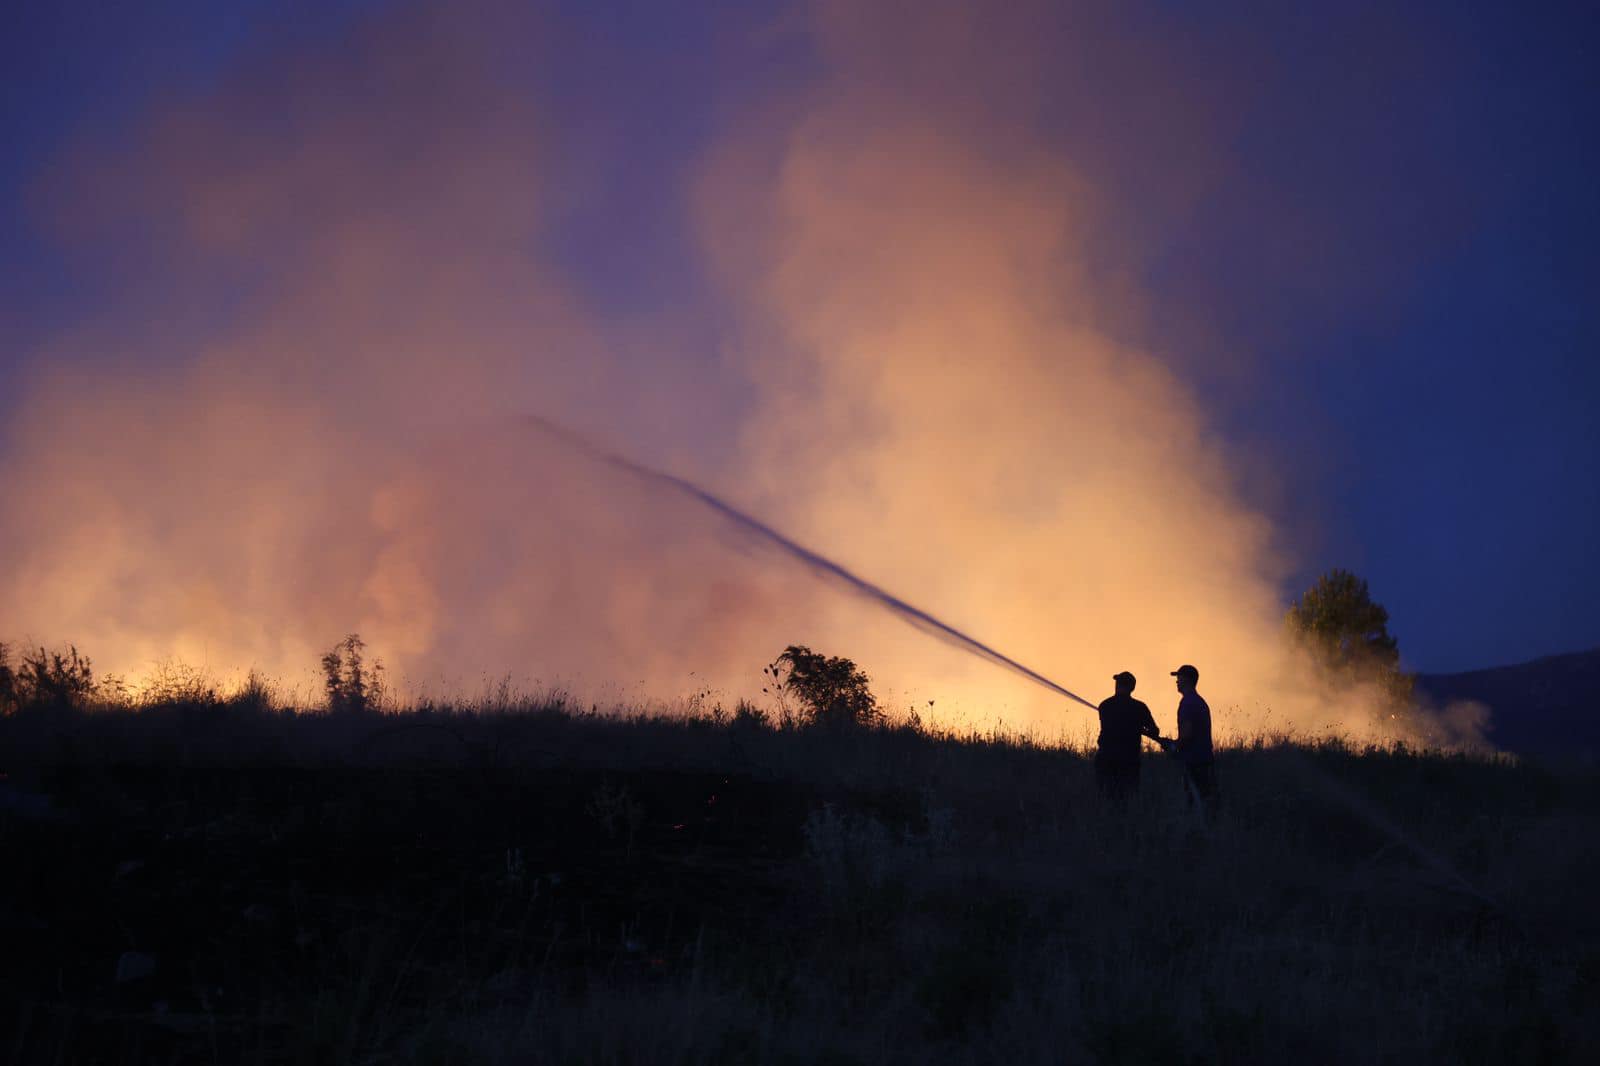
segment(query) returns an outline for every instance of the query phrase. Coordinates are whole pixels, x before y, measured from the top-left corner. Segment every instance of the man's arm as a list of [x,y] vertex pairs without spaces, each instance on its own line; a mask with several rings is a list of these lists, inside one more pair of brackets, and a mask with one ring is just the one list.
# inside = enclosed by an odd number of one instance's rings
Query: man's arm
[[1159,729],[1148,706],[1140,703],[1143,710],[1142,721],[1139,725],[1140,733],[1153,739],[1160,739]]
[[1172,749],[1180,755],[1193,743],[1193,725],[1190,714],[1186,712],[1184,705],[1181,701],[1176,714],[1177,722],[1177,736]]

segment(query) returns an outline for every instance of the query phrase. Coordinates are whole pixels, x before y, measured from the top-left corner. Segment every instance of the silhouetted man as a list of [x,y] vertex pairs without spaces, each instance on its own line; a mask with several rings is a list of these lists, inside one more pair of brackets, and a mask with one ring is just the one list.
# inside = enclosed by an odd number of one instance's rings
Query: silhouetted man
[[1217,791],[1215,778],[1211,715],[1208,704],[1197,692],[1198,669],[1187,664],[1172,672],[1181,697],[1177,712],[1177,738],[1170,749],[1183,765],[1193,790],[1193,795],[1198,798],[1208,817],[1215,808]]
[[1095,763],[1097,782],[1103,796],[1116,803],[1122,803],[1138,788],[1141,762],[1141,737],[1157,738],[1159,733],[1148,706],[1131,696],[1136,684],[1135,676],[1125,671],[1114,675],[1115,694],[1098,705],[1100,726]]

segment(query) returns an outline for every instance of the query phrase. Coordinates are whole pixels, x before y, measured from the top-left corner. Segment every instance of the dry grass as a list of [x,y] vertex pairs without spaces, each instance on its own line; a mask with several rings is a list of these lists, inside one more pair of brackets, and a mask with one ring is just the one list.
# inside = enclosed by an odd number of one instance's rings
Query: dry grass
[[[15,1061],[92,1061],[105,1054],[170,1061],[467,1062],[1579,1062],[1600,1058],[1599,778],[1592,770],[1543,768],[1481,757],[1269,742],[1220,752],[1223,814],[1207,827],[1191,811],[1173,766],[1151,755],[1142,792],[1126,812],[1103,808],[1082,754],[1013,735],[943,734],[906,725],[870,730],[774,728],[729,715],[598,714],[549,698],[353,715],[286,711],[259,687],[250,696],[15,714],[0,721],[0,745],[14,793],[53,796],[53,814],[14,807],[0,816],[0,837],[13,878],[12,921],[24,921],[44,882],[87,869],[54,853],[23,869],[21,849],[52,840],[81,858],[112,824],[125,834],[202,832],[245,862],[301,839],[318,854],[436,818],[460,842],[444,870],[364,886],[349,880],[296,888],[262,875],[250,890],[278,911],[323,895],[347,918],[300,917],[318,946],[294,950],[288,922],[270,927],[283,945],[220,932],[225,947],[198,947],[160,1004],[110,985],[111,968],[66,996],[48,988],[48,958],[12,966],[5,1049]],[[206,999],[183,991],[206,966],[248,972],[249,1001]],[[306,797],[274,808],[259,783],[293,772]],[[307,804],[319,812],[315,837],[296,837]],[[707,808],[720,780],[736,810]],[[177,950],[145,942],[129,945],[167,959]],[[543,806],[540,816],[505,814],[515,804]],[[155,800],[185,794],[180,815]]]

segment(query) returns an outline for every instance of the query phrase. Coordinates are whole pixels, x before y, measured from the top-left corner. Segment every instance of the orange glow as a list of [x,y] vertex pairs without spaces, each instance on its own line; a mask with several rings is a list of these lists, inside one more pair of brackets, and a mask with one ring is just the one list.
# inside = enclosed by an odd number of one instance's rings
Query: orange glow
[[[38,356],[24,416],[3,456],[3,483],[26,504],[0,520],[0,617],[18,638],[76,641],[103,668],[142,682],[169,655],[225,675],[252,667],[314,692],[316,658],[347,632],[359,631],[404,692],[472,692],[504,673],[609,699],[667,698],[711,684],[731,699],[759,691],[759,669],[790,642],[856,658],[891,707],[936,700],[939,717],[1081,735],[1086,712],[951,650],[767,556],[741,554],[711,516],[564,456],[505,420],[533,410],[655,452],[647,457],[700,479],[839,561],[1090,697],[1109,694],[1111,673],[1129,668],[1165,727],[1176,701],[1168,670],[1197,662],[1222,734],[1292,728],[1378,735],[1365,707],[1309,690],[1280,643],[1282,556],[1269,521],[1245,504],[1199,398],[1156,356],[1120,341],[1110,324],[1141,313],[1123,278],[1097,274],[1093,176],[974,109],[991,85],[1001,111],[1029,87],[966,53],[968,5],[931,5],[923,34],[901,37],[853,4],[818,4],[811,27],[831,75],[800,98],[757,104],[705,157],[693,209],[707,258],[739,316],[741,335],[716,371],[751,383],[749,407],[696,409],[701,381],[663,385],[623,353],[638,327],[587,317],[553,264],[529,260],[546,171],[536,106],[504,99],[478,72],[494,37],[460,32],[457,20],[375,15],[354,64],[315,55],[274,55],[265,72],[153,114],[132,150],[84,144],[51,200],[68,236],[92,249],[97,227],[146,218],[177,219],[180,257],[206,271],[238,268],[268,246],[279,279],[220,334],[197,340],[108,319]],[[717,464],[635,425],[723,423],[739,447]],[[232,121],[254,107],[275,116],[270,138]],[[375,96],[405,122],[377,121],[363,105]],[[1023,40],[993,54],[1037,63]]]

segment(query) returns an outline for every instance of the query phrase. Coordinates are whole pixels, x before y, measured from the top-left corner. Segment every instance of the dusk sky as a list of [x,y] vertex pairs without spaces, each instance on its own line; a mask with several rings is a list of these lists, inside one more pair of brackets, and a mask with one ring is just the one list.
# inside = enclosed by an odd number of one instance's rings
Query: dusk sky
[[[982,233],[985,214],[1025,240],[1044,205],[1009,219],[1009,193],[985,201],[972,174],[1019,174],[1030,206],[1070,187],[1070,301],[1107,345],[1146,352],[1180,402],[1129,400],[1097,434],[1161,434],[1172,410],[1220,457],[1239,508],[1265,517],[1280,565],[1266,573],[1282,605],[1318,573],[1337,565],[1367,577],[1412,670],[1457,671],[1600,645],[1600,194],[1600,15],[1594,5],[1324,4],[887,5],[881,19],[838,15],[839,4],[585,2],[507,11],[452,5],[414,17],[414,4],[90,3],[14,5],[0,39],[0,455],[46,455],[40,406],[76,404],[73,389],[35,384],[70,364],[102,382],[153,383],[230,337],[265,345],[280,265],[306,279],[302,224],[323,233],[357,215],[397,229],[434,186],[422,180],[366,198],[363,181],[388,165],[293,164],[302,143],[334,160],[349,130],[380,126],[379,153],[470,152],[486,190],[429,222],[440,243],[464,250],[474,224],[497,242],[498,196],[521,196],[521,168],[537,176],[537,208],[506,210],[560,315],[631,384],[574,384],[568,421],[699,476],[782,525],[771,486],[722,460],[761,423],[761,373],[728,373],[729,351],[780,334],[799,346],[857,334],[837,325],[848,298],[829,288],[828,246],[862,259],[845,222],[795,241],[760,298],[745,287],[745,240],[770,214],[722,191],[779,171],[789,204],[831,200],[829,168],[793,146],[840,141],[806,133],[847,116],[893,114],[911,145],[922,128],[963,149],[962,203],[983,204],[952,233]],[[173,221],[207,190],[228,189],[207,211],[253,205],[243,173],[306,184],[260,220],[214,240]],[[848,555],[848,477],[819,490],[797,533]],[[447,22],[494,25],[441,59],[407,51]],[[1195,504],[1176,495],[1135,503],[1179,545]],[[460,306],[459,315],[505,335],[528,296]],[[897,173],[912,203],[950,204],[935,165]],[[1039,438],[1037,470],[994,458],[1025,493],[1053,477],[1055,440]],[[1019,258],[1029,303],[1050,290],[1055,247]],[[1184,476],[1176,445],[1152,475],[1127,485],[1159,495]],[[372,41],[380,76],[343,82],[342,62]],[[886,389],[937,418],[941,397],[892,376]],[[780,296],[787,325],[768,335],[747,320]],[[515,270],[513,256],[473,261],[476,279]],[[1093,525],[1120,504],[1105,495],[1072,520]],[[29,509],[31,487],[6,484],[6,507]],[[918,233],[955,216],[940,208],[917,216]],[[323,99],[328,86],[356,85],[354,99]],[[1054,610],[1099,612],[1094,595]],[[815,336],[797,307],[823,307]],[[882,216],[863,198],[850,219]],[[1136,591],[1159,602],[1161,578]],[[539,145],[525,161],[518,130]]]

